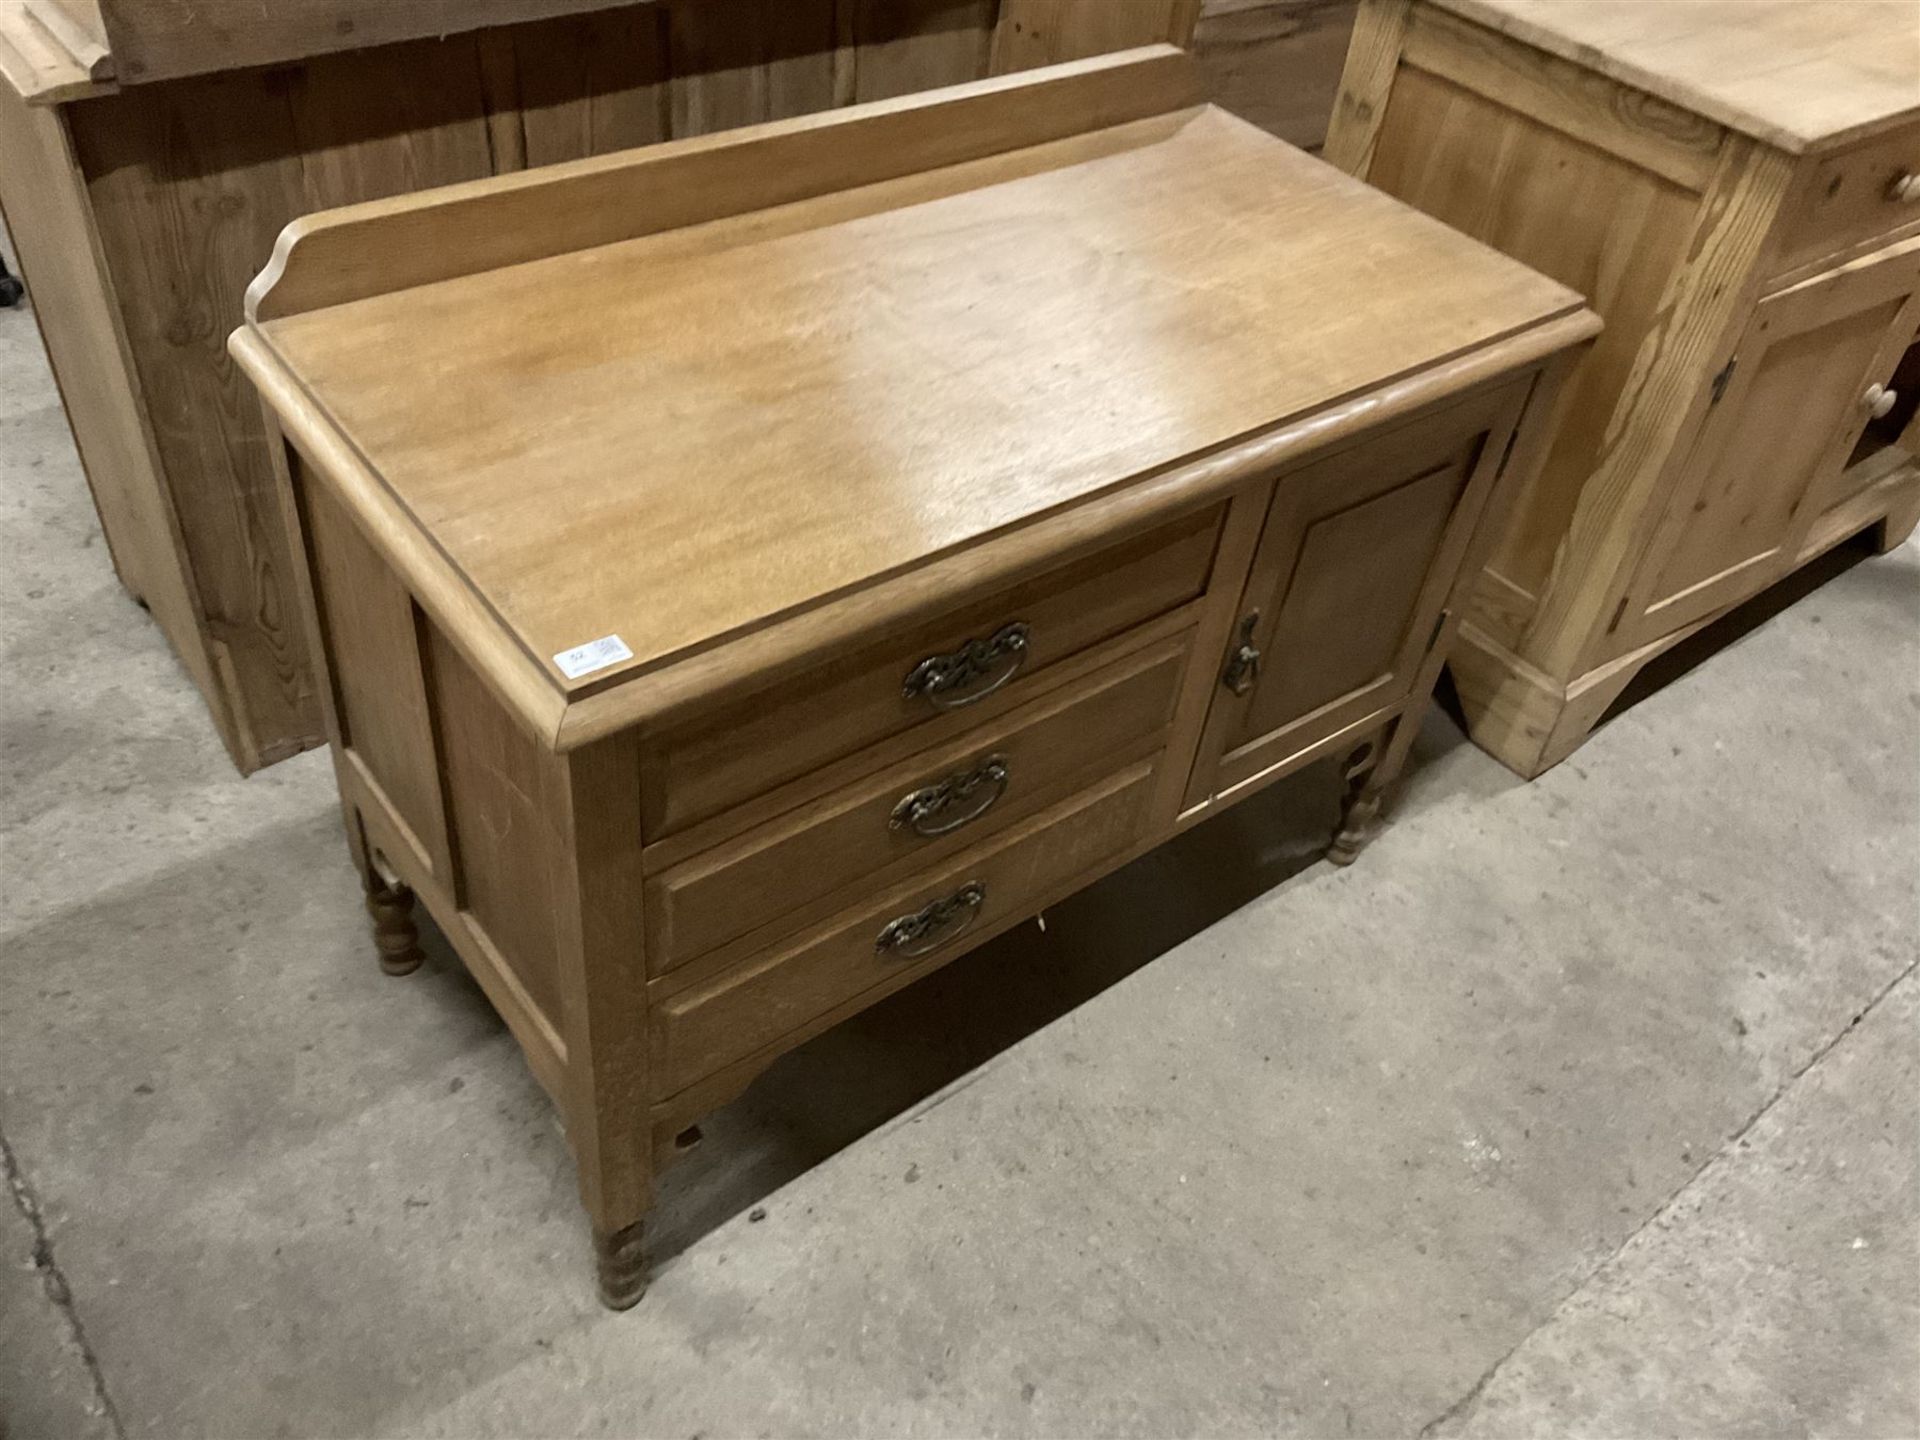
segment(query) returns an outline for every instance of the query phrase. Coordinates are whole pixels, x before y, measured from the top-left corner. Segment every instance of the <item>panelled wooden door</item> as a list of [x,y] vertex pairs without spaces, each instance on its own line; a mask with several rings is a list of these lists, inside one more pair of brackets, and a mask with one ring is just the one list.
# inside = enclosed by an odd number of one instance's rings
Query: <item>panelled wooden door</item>
[[1832,497],[1839,473],[1872,416],[1872,387],[1889,381],[1920,320],[1920,240],[1898,245],[1762,300],[1717,384],[1719,389],[1620,613],[1624,619],[1613,648],[1621,652],[1669,633],[1755,592],[1791,565],[1802,538]]
[[1404,700],[1452,589],[1468,538],[1501,463],[1524,396],[1523,384],[1480,394],[1278,477],[1188,790],[1187,808],[1255,783],[1286,761]]

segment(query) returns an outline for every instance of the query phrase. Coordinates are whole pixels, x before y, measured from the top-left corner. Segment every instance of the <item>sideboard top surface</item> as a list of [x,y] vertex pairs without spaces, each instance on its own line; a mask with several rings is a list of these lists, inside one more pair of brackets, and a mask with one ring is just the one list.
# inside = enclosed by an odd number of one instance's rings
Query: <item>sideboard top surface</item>
[[1920,113],[1920,0],[1584,0],[1432,0],[1441,7],[1795,153],[1825,149],[1883,130]]
[[[1097,493],[1582,308],[1580,297],[1218,110],[1192,108],[984,161],[257,322],[257,327],[303,391],[559,688],[571,693],[703,647],[1064,508]],[[553,655],[616,634],[635,658],[579,681],[564,680]]]

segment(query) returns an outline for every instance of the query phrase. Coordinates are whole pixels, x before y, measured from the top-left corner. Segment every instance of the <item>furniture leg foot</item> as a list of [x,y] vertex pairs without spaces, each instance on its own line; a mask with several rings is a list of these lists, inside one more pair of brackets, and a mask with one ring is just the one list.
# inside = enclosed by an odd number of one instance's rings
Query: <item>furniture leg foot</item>
[[1330,862],[1342,866],[1351,865],[1375,834],[1382,801],[1380,790],[1374,784],[1378,771],[1379,742],[1369,741],[1350,754],[1343,766],[1347,790],[1342,802],[1340,819],[1325,856]]
[[594,1228],[594,1243],[598,1295],[604,1306],[615,1311],[630,1309],[640,1301],[647,1289],[648,1275],[643,1242],[644,1221],[610,1232]]
[[1876,526],[1873,533],[1873,542],[1877,553],[1884,555],[1899,547],[1920,527],[1920,489],[1900,502]]
[[397,884],[379,884],[368,890],[365,906],[373,920],[374,937],[382,972],[392,976],[407,975],[418,969],[424,957],[418,943],[418,933],[412,917],[415,895],[407,886]]

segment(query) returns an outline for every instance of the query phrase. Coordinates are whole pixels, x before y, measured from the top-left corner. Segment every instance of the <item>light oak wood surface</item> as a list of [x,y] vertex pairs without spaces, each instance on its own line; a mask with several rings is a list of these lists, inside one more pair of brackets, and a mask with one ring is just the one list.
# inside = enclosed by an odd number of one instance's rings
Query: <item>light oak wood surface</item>
[[[1262,426],[1578,306],[1578,297],[1357,186],[1217,111],[1138,123],[1093,159],[1080,141],[933,176],[892,182],[745,219],[598,248],[263,323],[260,333],[536,660],[618,634],[641,671],[805,604],[876,579]],[[403,343],[416,363],[399,385],[377,362]],[[569,691],[604,687],[608,671],[566,681]],[[884,435],[858,422],[874,412],[894,417]],[[283,285],[298,278],[298,240],[287,255]],[[591,418],[560,427],[549,418],[562,408]]]
[[1464,622],[1454,675],[1475,740],[1531,777],[1573,752],[1645,663],[1824,549],[1871,525],[1886,538],[1905,523],[1920,485],[1910,407],[1920,400],[1911,251],[1920,220],[1920,6],[1739,0],[1661,5],[1480,0],[1363,0],[1327,150],[1352,172],[1588,295],[1608,327],[1568,387],[1563,423],[1484,568]]
[[[1310,764],[1338,765],[1347,793],[1332,859],[1353,860],[1406,756],[1480,558],[1545,452],[1540,419],[1598,325],[1577,296],[1193,98],[1183,56],[1157,47],[684,146],[315,218],[289,235],[230,349],[281,429],[278,498],[348,824],[386,974],[418,965],[412,898],[422,901],[507,1022],[567,1121],[608,1305],[639,1299],[653,1171],[698,1140],[697,1121],[786,1050],[1031,916],[1219,807]],[[548,652],[582,626],[620,633],[634,658],[566,676]],[[985,123],[959,156],[939,123],[960,112]],[[1062,132],[1068,96],[1127,97],[1082,108],[1080,132]],[[438,237],[425,264],[396,235]]]

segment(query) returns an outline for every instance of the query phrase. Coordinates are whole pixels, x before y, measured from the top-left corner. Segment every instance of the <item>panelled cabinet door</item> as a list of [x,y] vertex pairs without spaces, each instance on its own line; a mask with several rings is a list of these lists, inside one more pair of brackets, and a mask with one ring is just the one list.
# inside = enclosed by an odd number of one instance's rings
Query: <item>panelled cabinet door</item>
[[1759,588],[1791,564],[1804,534],[1836,490],[1837,479],[1865,428],[1913,333],[1920,306],[1920,242],[1911,240],[1783,291],[1759,303],[1729,365],[1715,381],[1718,392],[1620,613],[1629,620],[1614,648],[1627,649],[1697,620]]
[[1440,622],[1462,555],[1505,453],[1527,387],[1520,383],[1480,394],[1279,476],[1252,564],[1238,622],[1221,668],[1186,802],[1187,808],[1250,785],[1290,758],[1389,709],[1405,698]]

